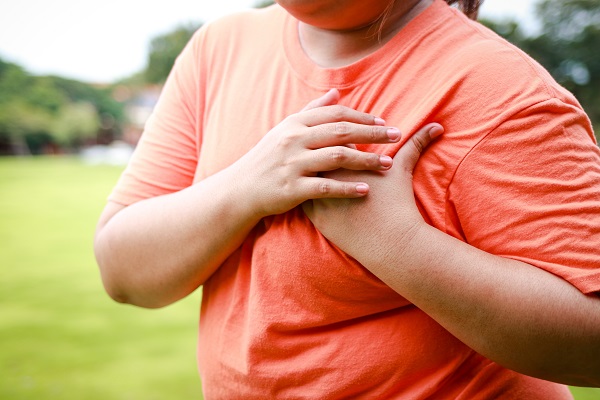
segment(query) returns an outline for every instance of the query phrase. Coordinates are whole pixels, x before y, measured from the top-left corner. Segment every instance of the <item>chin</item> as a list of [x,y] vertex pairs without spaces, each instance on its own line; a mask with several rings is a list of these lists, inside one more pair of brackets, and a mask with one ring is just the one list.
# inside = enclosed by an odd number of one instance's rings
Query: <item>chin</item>
[[379,19],[389,2],[380,0],[277,0],[276,2],[290,14],[300,21],[307,24],[321,29],[336,30],[354,30],[369,26]]

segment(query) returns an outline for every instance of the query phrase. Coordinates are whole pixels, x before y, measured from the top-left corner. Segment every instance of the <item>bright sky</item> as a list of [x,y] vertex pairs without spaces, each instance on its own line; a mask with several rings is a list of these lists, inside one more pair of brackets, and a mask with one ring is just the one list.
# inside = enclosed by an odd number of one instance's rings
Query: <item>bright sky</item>
[[[54,74],[91,82],[110,82],[141,70],[145,64],[150,40],[157,35],[168,32],[183,23],[208,21],[228,13],[252,7],[259,0],[99,0],[0,0],[0,58],[23,65],[30,72],[36,74]],[[481,10],[482,16],[495,19],[513,16],[529,25],[533,23],[532,11],[535,0],[486,0]]]

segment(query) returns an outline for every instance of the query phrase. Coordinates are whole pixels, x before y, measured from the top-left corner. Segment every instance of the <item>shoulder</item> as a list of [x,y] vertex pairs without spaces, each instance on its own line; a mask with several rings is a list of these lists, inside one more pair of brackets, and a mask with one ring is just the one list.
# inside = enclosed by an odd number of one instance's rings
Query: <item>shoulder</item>
[[461,15],[457,19],[457,24],[461,26],[454,29],[463,37],[451,58],[454,69],[455,79],[466,87],[478,92],[479,98],[488,100],[493,103],[493,99],[502,99],[505,103],[505,109],[513,105],[517,108],[524,108],[539,102],[555,99],[576,106],[580,106],[573,95],[557,83],[548,71],[529,55],[480,23],[466,18]]
[[272,48],[278,44],[281,36],[281,27],[287,15],[283,9],[276,4],[266,8],[249,10],[231,14],[205,24],[194,34],[188,45],[188,50],[193,56],[194,62],[200,63],[205,67],[215,62],[231,62],[249,56],[265,47]]
[[561,104],[563,112],[583,113],[578,102],[572,94],[558,84],[540,64],[527,54],[478,22],[470,20],[457,11],[447,7],[443,11],[443,17],[436,21],[437,25],[420,41],[418,52],[425,61],[420,61],[420,78],[425,78],[422,86],[429,96],[437,96],[437,104],[444,119],[459,131],[469,131],[480,138],[504,123],[520,115],[527,110],[542,111],[548,107],[556,109],[555,104]]
[[261,37],[267,34],[272,34],[273,30],[279,26],[287,15],[283,9],[276,4],[265,8],[248,10],[230,14],[205,24],[199,30],[196,34],[197,40],[205,37],[214,40],[220,39],[225,41],[229,41],[241,38],[246,38],[251,39]]

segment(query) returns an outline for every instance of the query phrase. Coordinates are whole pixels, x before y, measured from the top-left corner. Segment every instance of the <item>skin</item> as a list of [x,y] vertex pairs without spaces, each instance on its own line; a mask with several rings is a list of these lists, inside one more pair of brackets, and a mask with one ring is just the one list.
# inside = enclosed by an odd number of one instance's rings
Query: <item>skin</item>
[[[262,217],[283,212],[301,204],[314,225],[330,240],[469,346],[494,361],[528,375],[573,385],[600,386],[600,297],[584,295],[563,280],[530,265],[491,255],[450,237],[426,224],[417,209],[412,190],[412,170],[423,149],[443,129],[437,124],[425,126],[404,145],[393,161],[375,154],[358,152],[352,143],[388,143],[398,140],[397,134],[376,117],[336,105],[339,94],[334,90],[309,104],[304,110],[287,118],[266,135],[250,152],[226,169],[183,191],[138,202],[128,207],[109,202],[102,214],[97,228],[95,249],[106,290],[115,300],[145,307],[161,307],[184,297],[202,284],[239,245]],[[432,1],[395,1],[377,39],[371,33],[389,3],[376,0],[279,0],[280,4],[300,20],[299,33],[305,53],[322,66],[339,66],[352,62],[377,49]]]
[[415,204],[412,188],[412,170],[422,149],[429,141],[427,137],[415,135],[401,150],[389,171],[382,173],[335,171],[326,175],[338,179],[364,180],[371,186],[370,195],[362,199],[313,200],[302,205],[306,214],[321,233],[341,249],[353,257],[388,285],[429,315],[467,345],[488,358],[506,367],[531,376],[577,386],[600,386],[600,299],[596,296],[586,296],[562,279],[528,264],[492,255],[457,240],[425,223]]
[[411,20],[427,8],[434,0],[412,0],[398,1],[364,0],[360,2],[352,0],[341,1],[333,0],[279,0],[278,3],[299,20],[299,33],[300,41],[307,55],[318,65],[331,68],[338,67],[350,64],[373,52],[388,41]]
[[[531,376],[567,384],[582,386],[600,386],[600,297],[584,295],[564,280],[528,264],[488,254],[442,233],[424,222],[415,204],[412,189],[412,171],[420,153],[430,140],[427,135],[415,135],[397,155],[392,169],[384,173],[334,171],[323,176],[340,180],[359,180],[367,182],[371,188],[369,196],[361,199],[314,200],[303,204],[304,211],[324,236],[357,260],[388,285],[425,312],[471,348],[506,367]],[[366,33],[365,28],[356,28],[345,35],[341,32],[321,29],[317,21],[316,27],[299,25],[305,51],[327,65],[328,58],[309,46],[318,46],[320,41],[335,42],[338,49],[363,51],[368,45],[368,39],[357,43],[357,32]],[[397,1],[388,26],[405,26],[408,14],[431,2]],[[322,48],[321,52],[333,54],[330,59],[336,59],[340,50]],[[388,28],[383,35],[385,41],[394,32],[394,28]],[[344,37],[353,42],[343,45]]]
[[366,196],[370,188],[360,181],[350,182],[316,176],[323,172],[338,169],[383,171],[391,166],[392,158],[356,150],[352,143],[391,143],[400,140],[400,132],[395,128],[383,126],[384,121],[374,116],[336,105],[339,95],[336,90],[332,90],[309,104],[304,110],[287,118],[265,135],[255,147],[228,168],[182,191],[141,201],[127,207],[109,201],[101,215],[96,233],[95,250],[104,285],[110,296],[117,301],[152,308],[161,307],[183,298],[205,282],[219,266],[243,241],[252,228],[264,217],[285,212],[309,199],[320,198],[353,198]]

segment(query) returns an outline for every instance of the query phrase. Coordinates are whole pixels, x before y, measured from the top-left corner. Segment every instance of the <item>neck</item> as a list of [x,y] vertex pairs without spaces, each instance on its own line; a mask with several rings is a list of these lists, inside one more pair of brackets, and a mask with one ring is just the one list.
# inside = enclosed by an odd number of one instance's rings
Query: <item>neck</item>
[[348,65],[365,57],[384,45],[414,18],[432,4],[434,0],[419,0],[401,1],[395,0],[386,11],[375,20],[366,25],[356,28],[342,30],[338,29],[328,29],[316,27],[300,21],[299,26],[299,36],[301,44],[305,52],[316,64],[326,68],[334,68]]

